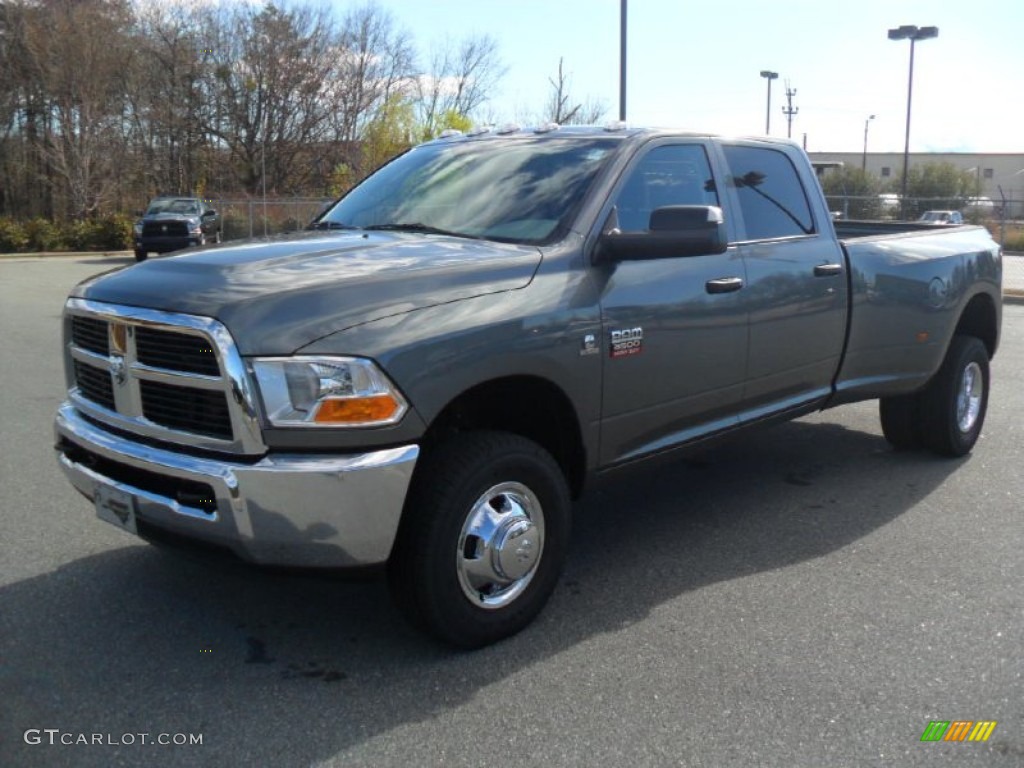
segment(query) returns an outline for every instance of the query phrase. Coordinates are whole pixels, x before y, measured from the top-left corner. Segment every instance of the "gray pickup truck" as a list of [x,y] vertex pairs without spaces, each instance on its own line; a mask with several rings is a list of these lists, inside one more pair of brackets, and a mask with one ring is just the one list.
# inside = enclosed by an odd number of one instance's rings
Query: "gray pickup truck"
[[832,221],[807,157],[793,142],[652,130],[577,128],[451,136],[418,146],[383,167],[321,215],[305,233],[185,252],[101,276],[76,286],[63,312],[68,398],[55,419],[58,464],[101,518],[149,540],[224,550],[256,564],[338,569],[385,566],[394,599],[415,624],[454,644],[474,648],[516,633],[540,611],[556,584],[569,544],[571,503],[597,474],[763,424],[854,401],[879,398],[882,430],[893,447],[960,456],[971,450],[982,429],[1001,321],[1002,253],[982,227]]

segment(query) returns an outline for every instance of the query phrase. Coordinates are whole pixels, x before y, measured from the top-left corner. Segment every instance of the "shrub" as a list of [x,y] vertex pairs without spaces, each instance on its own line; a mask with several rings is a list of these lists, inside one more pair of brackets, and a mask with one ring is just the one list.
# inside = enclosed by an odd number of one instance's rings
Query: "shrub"
[[24,229],[28,242],[28,249],[36,251],[51,251],[66,248],[60,227],[46,219],[39,217],[27,221],[24,225]]
[[1005,251],[1024,252],[1024,229],[1008,229],[1005,236],[1005,241],[1003,246]]
[[248,238],[250,233],[250,223],[248,218],[242,215],[234,213],[223,213],[221,217],[223,238],[229,240]]
[[63,242],[70,250],[77,251],[91,250],[90,244],[93,236],[93,223],[88,220],[78,220],[67,223],[63,228],[62,237]]
[[28,247],[29,239],[21,223],[8,217],[0,217],[0,253],[16,253],[24,251]]
[[104,215],[94,223],[94,239],[91,246],[97,250],[127,250],[133,247],[133,220],[130,216],[120,213]]

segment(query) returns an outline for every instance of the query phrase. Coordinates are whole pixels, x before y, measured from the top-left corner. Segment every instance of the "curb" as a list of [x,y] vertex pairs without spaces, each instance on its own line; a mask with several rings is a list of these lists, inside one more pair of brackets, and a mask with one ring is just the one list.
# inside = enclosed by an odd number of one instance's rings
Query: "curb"
[[49,252],[0,253],[0,260],[9,259],[46,258],[102,257],[122,257],[133,256],[133,251],[129,250],[122,251],[70,252],[69,251]]

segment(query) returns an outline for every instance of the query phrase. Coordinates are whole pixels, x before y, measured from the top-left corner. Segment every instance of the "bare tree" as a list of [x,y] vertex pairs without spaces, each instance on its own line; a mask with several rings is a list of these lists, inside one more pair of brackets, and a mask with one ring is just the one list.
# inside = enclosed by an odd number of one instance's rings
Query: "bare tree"
[[564,59],[560,57],[558,67],[557,77],[548,79],[552,89],[545,111],[545,120],[563,125],[595,124],[600,121],[607,110],[606,106],[602,103],[589,100],[575,103],[570,91],[570,79],[564,70]]
[[209,172],[202,159],[206,139],[203,127],[205,107],[203,96],[203,80],[212,52],[206,45],[201,20],[194,7],[176,4],[140,4],[134,43],[139,55],[136,64],[128,74],[129,83],[126,93],[131,105],[131,141],[142,167],[138,169],[144,189],[149,192],[185,193],[206,185]]
[[396,25],[391,15],[373,5],[366,5],[350,11],[344,18],[338,42],[338,75],[328,88],[327,95],[336,106],[331,119],[334,136],[339,144],[340,154],[331,158],[335,164],[342,163],[350,167],[354,176],[361,176],[374,167],[358,148],[371,124],[378,130],[382,120],[386,122],[394,117],[399,104],[406,98],[410,83],[414,82],[415,54],[408,35]]
[[245,189],[255,194],[266,177],[267,186],[278,191],[298,184],[295,173],[305,165],[300,162],[310,146],[329,137],[326,128],[332,106],[328,85],[338,77],[336,37],[333,23],[326,10],[296,5],[284,11],[270,4],[259,10],[247,5],[207,8],[208,19],[203,25],[208,35],[203,49],[209,51],[209,67],[204,86],[204,129],[233,160],[237,177]]
[[65,213],[76,216],[92,215],[112,196],[116,183],[116,168],[125,151],[121,121],[124,111],[122,74],[130,67],[131,54],[126,34],[131,22],[130,8],[121,0],[50,0],[40,5],[36,23],[27,26],[24,44],[27,76],[46,94],[44,130],[39,146],[53,174],[44,181],[60,185],[66,197]]
[[429,72],[423,73],[418,80],[418,102],[421,122],[426,136],[434,135],[447,117],[453,115],[470,116],[488,100],[506,71],[499,58],[497,42],[489,35],[466,38],[455,45],[449,39],[435,49],[430,59]]
[[214,3],[173,0],[0,0],[0,212],[28,216],[89,216],[125,206],[138,207],[144,197],[157,192],[230,193],[238,191],[289,193],[327,190],[340,175],[353,181],[438,126],[468,126],[468,115],[483,108],[503,72],[494,39],[484,36],[445,44],[430,57],[429,73],[419,65],[410,37],[389,14],[370,2],[336,17],[328,5],[253,3],[231,0]]

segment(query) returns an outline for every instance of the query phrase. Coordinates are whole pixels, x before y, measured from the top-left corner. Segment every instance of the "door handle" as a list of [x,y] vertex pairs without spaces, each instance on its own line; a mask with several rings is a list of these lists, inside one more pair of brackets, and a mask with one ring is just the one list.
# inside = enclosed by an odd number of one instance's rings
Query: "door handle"
[[743,279],[739,277],[727,277],[710,280],[705,283],[706,292],[710,294],[717,294],[728,293],[736,291],[743,287]]
[[819,277],[829,277],[841,275],[843,269],[842,265],[837,263],[827,263],[825,264],[821,264],[814,267],[814,276]]

